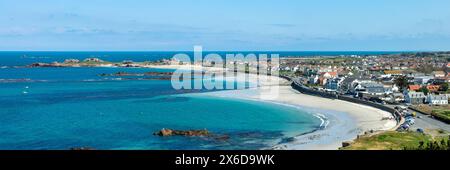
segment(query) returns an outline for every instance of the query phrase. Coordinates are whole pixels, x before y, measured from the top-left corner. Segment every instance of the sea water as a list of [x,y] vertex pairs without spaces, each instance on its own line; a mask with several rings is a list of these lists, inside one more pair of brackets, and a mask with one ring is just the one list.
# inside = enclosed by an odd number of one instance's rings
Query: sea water
[[[313,131],[319,128],[321,120],[302,109],[269,103],[237,99],[232,99],[198,95],[185,95],[185,93],[202,93],[207,91],[183,91],[173,89],[169,80],[151,80],[123,79],[116,77],[103,77],[98,75],[105,73],[112,74],[120,71],[133,73],[158,72],[166,72],[171,70],[140,68],[21,68],[7,67],[0,69],[0,149],[28,150],[65,149],[80,147],[89,147],[97,149],[258,149],[270,147],[286,138]],[[206,129],[218,136],[229,136],[228,140],[221,140],[205,137],[184,137],[180,136],[164,137],[152,135],[163,128],[183,130],[194,129]],[[37,61],[36,57],[30,61],[22,55],[0,58],[0,65],[17,66]],[[48,55],[41,55],[41,59]]]

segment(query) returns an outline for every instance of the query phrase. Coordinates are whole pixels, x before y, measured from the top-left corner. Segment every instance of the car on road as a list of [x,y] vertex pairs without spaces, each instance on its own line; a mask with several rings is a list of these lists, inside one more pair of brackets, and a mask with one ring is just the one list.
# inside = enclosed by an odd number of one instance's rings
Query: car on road
[[424,130],[422,128],[418,128],[416,131],[419,133],[424,133]]

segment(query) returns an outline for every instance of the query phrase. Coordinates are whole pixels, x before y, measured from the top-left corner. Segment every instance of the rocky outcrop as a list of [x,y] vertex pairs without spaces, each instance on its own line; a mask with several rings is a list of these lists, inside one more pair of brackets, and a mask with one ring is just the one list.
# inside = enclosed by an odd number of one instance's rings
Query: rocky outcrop
[[122,72],[118,72],[112,75],[115,76],[142,76],[142,74],[136,73],[132,73]]
[[169,76],[173,75],[173,72],[147,72],[143,74],[146,74],[144,75],[151,76]]
[[214,140],[221,141],[226,141],[230,139],[230,136],[226,135],[221,135],[223,136],[218,136],[214,137]]
[[[82,61],[78,59],[66,59],[61,63],[56,61],[51,63],[41,63],[41,62],[28,65],[24,66],[16,66],[21,68],[24,67],[30,68],[37,67],[117,67],[124,68],[128,67],[147,68],[151,66],[165,65],[164,61],[148,62],[149,61],[141,62],[134,62],[130,60],[126,60],[122,62],[111,62],[102,60],[98,58],[87,58],[83,60]],[[150,76],[170,76],[173,74],[170,72],[163,72],[165,73],[157,72],[147,72],[149,73],[145,73],[145,75]],[[142,76],[144,75],[143,73]]]
[[219,135],[210,133],[209,131],[205,129],[203,130],[176,130],[163,128],[163,129],[152,134],[163,137],[174,136],[196,137],[206,137],[203,139],[208,140],[210,140],[218,142],[228,142],[228,141],[231,137],[228,135]]
[[102,77],[111,76],[115,76],[119,77],[124,76],[143,76],[143,74],[137,73],[132,73],[122,72],[118,72],[113,74],[109,74],[103,73],[98,75]]
[[108,76],[159,76],[163,77],[163,76],[167,77],[171,78],[169,77],[174,73],[170,72],[154,72],[138,73],[134,73],[122,72],[118,72],[113,74],[109,74],[103,73],[98,75],[103,77]]
[[44,63],[43,63],[34,63],[30,65],[27,66],[30,67],[60,67],[55,65],[54,64]]
[[154,133],[154,135],[163,136],[211,136],[211,133],[207,130],[206,129],[202,130],[177,130],[167,129],[163,128],[163,129],[159,131]]
[[26,67],[34,68],[37,67],[68,67],[70,66],[75,67],[75,65],[68,64],[66,63],[53,62],[51,63],[34,63],[27,66]]
[[343,142],[342,143],[342,147],[346,147],[350,146],[352,142],[350,141],[345,141]]

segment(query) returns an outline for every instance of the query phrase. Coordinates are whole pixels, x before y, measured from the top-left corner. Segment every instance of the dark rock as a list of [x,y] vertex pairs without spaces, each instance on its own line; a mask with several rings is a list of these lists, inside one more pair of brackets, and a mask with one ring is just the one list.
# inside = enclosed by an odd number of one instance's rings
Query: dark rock
[[34,63],[28,66],[29,67],[51,67],[51,64],[45,63]]
[[173,75],[173,72],[147,72],[143,74],[146,74],[144,75],[151,76],[169,76]]
[[141,74],[143,73],[134,73],[122,72],[118,72],[113,74],[109,74],[103,73],[98,75],[103,77],[106,76],[145,76],[165,76],[167,77],[153,78],[156,79],[170,79],[170,76],[174,73],[170,72],[148,72]]
[[37,67],[63,67],[66,65],[56,62],[52,62],[54,63],[34,63],[27,66],[28,67],[32,68]]
[[226,135],[221,135],[223,136],[218,136],[214,138],[215,140],[222,141],[226,141],[230,139],[230,136]]
[[170,129],[166,129],[164,128],[158,132],[155,132],[154,135],[163,136],[172,136],[173,135],[173,131]]
[[131,73],[122,72],[118,72],[113,75],[115,76],[140,76],[143,74]]
[[146,78],[143,80],[171,80],[171,77],[159,77],[157,78]]
[[279,143],[290,143],[295,141],[296,140],[295,137],[290,137],[286,138],[283,138],[281,142]]
[[347,147],[351,145],[351,142],[345,141],[346,142],[342,142],[342,147]]

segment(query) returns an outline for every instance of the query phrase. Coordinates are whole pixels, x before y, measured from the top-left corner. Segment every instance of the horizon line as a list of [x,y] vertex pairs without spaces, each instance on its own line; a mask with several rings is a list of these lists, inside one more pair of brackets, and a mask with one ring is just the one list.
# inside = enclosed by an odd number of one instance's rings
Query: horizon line
[[[203,52],[450,52],[450,50],[203,50]],[[192,52],[195,50],[0,50],[0,52]]]

